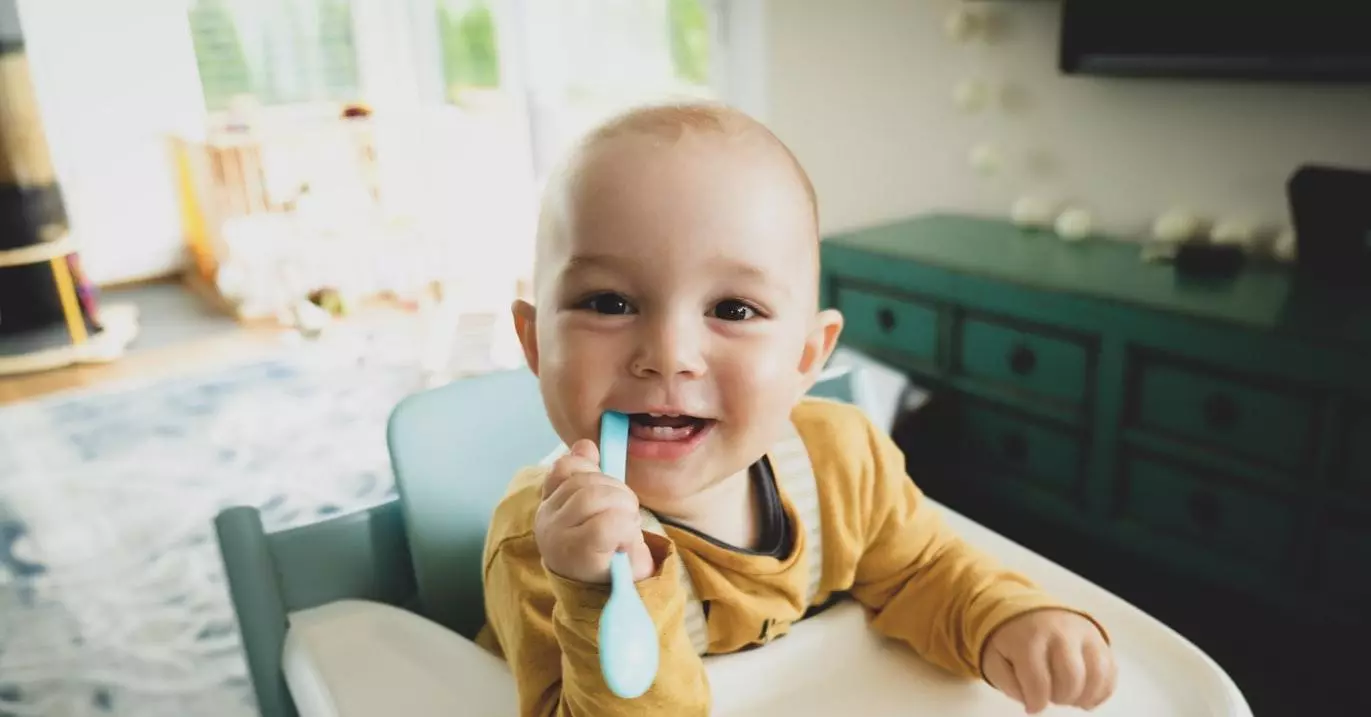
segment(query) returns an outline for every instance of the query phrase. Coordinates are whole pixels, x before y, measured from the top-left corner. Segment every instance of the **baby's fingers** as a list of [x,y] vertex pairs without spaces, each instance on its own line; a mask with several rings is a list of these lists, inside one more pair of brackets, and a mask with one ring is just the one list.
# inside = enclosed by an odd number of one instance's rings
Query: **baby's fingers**
[[1052,702],[1061,705],[1078,705],[1087,680],[1086,667],[1083,661],[1081,647],[1073,641],[1059,639],[1053,641],[1049,649],[1049,660],[1052,676]]
[[1087,641],[1083,649],[1083,658],[1087,673],[1086,687],[1078,703],[1081,708],[1092,711],[1110,697],[1114,693],[1117,677],[1117,665],[1109,648],[1099,641]]
[[541,497],[545,500],[554,494],[560,486],[573,476],[584,473],[599,473],[598,458],[599,454],[593,442],[584,439],[573,444],[570,452],[560,457],[551,467],[543,482]]
[[636,516],[639,506],[636,495],[624,485],[614,482],[606,481],[587,484],[568,498],[560,509],[559,522],[569,528],[574,528],[604,513],[613,513],[616,522],[623,522],[621,516],[629,515]]
[[569,544],[576,545],[591,553],[607,555],[620,550],[628,550],[641,540],[641,519],[637,512],[629,513],[617,510],[607,510],[594,515],[589,519],[565,532],[565,538]]
[[1048,706],[1052,695],[1052,681],[1049,669],[1046,644],[1033,646],[1021,655],[1017,655],[1013,664],[1016,677],[1021,689],[1025,706],[1030,714],[1037,714]]
[[1025,702],[1022,692],[1015,675],[1013,666],[1000,653],[991,651],[984,657],[983,672],[986,680],[994,687],[1013,699],[1021,703]]

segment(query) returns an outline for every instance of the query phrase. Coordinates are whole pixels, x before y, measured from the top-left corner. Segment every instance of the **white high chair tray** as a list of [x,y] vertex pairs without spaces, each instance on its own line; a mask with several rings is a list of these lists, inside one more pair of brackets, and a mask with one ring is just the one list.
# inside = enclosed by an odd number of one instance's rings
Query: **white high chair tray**
[[[413,614],[379,604],[348,601],[293,614],[284,654],[286,679],[302,717],[345,717],[391,713],[420,717],[457,714],[496,717],[517,714],[512,677],[505,664],[459,636]],[[791,717],[828,717],[841,714],[881,715],[963,715],[969,717],[1006,717],[1023,714],[1023,707],[981,682],[955,679],[867,628],[862,608],[849,601],[794,626],[787,637],[758,650],[706,659],[716,715],[782,714]],[[1175,632],[1115,596],[1026,549],[943,507],[946,522],[969,542],[997,556],[1008,567],[1027,574],[1053,594],[1090,612],[1109,628],[1119,666],[1119,680],[1114,696],[1092,714],[1120,717],[1251,717],[1251,711],[1231,679],[1207,656]],[[1042,714],[1082,714],[1078,710],[1053,707]]]

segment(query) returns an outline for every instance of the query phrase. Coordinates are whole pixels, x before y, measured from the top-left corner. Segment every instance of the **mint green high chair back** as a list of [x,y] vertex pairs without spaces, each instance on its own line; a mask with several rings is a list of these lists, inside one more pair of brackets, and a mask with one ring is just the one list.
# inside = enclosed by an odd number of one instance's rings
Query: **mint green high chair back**
[[560,443],[546,416],[535,375],[524,369],[477,375],[408,397],[395,408],[389,421],[387,438],[407,531],[421,611],[427,617],[472,639],[484,623],[482,588],[482,560],[487,524],[515,472],[542,459]]

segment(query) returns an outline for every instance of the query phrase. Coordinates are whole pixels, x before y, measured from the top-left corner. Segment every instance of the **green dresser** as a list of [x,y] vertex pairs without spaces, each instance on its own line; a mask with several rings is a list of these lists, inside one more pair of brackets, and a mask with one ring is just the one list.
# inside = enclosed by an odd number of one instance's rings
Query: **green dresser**
[[1082,543],[1241,592],[1266,605],[1360,622],[1371,616],[1371,290],[1342,289],[1299,281],[1279,267],[1252,267],[1233,279],[1197,279],[1180,276],[1171,266],[1143,263],[1137,244],[1099,240],[1068,244],[1051,233],[1024,231],[999,220],[934,215],[826,237],[822,247],[822,300],[846,315],[843,343],[896,366],[935,393],[935,436],[922,445],[936,446],[940,475],[927,477],[929,493],[976,517],[979,505],[1028,515],[1078,536]]

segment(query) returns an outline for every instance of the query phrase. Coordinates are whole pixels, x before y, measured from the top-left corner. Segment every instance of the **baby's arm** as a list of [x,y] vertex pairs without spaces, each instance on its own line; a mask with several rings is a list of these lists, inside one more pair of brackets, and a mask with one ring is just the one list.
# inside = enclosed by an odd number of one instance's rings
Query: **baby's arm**
[[[1024,638],[1036,649],[1053,637],[1045,633],[1064,623],[1072,638],[1107,651],[1103,633],[1089,618],[1045,594],[1023,576],[1003,569],[989,556],[979,552],[950,531],[906,473],[903,455],[889,437],[869,426],[871,461],[864,550],[854,577],[853,596],[875,611],[874,625],[881,633],[903,640],[929,660],[957,674],[981,677],[988,646],[1018,650]],[[1002,684],[1000,688],[1036,708],[1041,685]],[[1046,700],[1059,686],[1048,683]],[[1045,649],[1042,661],[1046,670],[1050,661]],[[1013,628],[998,635],[999,628],[1008,625]],[[1050,682],[1058,677],[1048,673]]]

